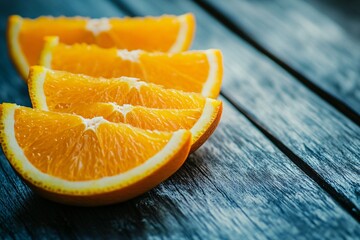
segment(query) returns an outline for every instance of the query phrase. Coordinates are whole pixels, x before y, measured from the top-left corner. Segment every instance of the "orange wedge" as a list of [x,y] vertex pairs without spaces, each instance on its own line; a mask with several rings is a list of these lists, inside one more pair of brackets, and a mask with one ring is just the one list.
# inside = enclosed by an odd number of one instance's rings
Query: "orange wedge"
[[6,156],[14,169],[31,187],[45,197],[58,202],[77,205],[101,205],[114,203],[126,200],[143,193],[157,185],[173,174],[184,162],[189,152],[191,137],[190,131],[180,130],[172,133],[144,130],[125,124],[109,122],[101,117],[86,119],[76,115],[43,111],[5,103],[0,106],[0,136],[2,147]]
[[157,109],[138,106],[126,105],[120,106],[113,103],[92,103],[74,104],[66,108],[61,109],[58,111],[77,114],[87,118],[92,118],[100,116],[109,121],[120,123],[127,123],[143,129],[165,131],[176,131],[180,129],[188,129],[192,134],[192,146],[190,152],[194,151],[198,148],[208,139],[215,129],[219,122],[222,111],[222,105],[221,101],[211,99],[207,99],[203,109]]
[[193,14],[187,14],[179,16],[174,16],[166,15],[158,17],[128,18],[109,18],[93,19],[81,17],[41,17],[34,19],[23,18],[15,15],[10,17],[8,23],[8,40],[10,52],[15,64],[23,77],[27,77],[29,66],[38,64],[41,49],[43,48],[43,40],[45,36],[59,36],[61,42],[68,44],[81,43],[97,44],[102,47],[115,47],[128,50],[141,49],[155,51],[180,52],[189,48],[194,34],[195,26],[195,20]]
[[153,108],[172,109],[203,109],[206,102],[206,98],[196,93],[189,93],[177,90],[169,89],[165,89],[160,86],[139,81],[138,79],[125,77],[117,78],[97,78],[79,74],[73,74],[68,72],[52,70],[39,66],[32,66],[30,70],[28,81],[29,92],[32,103],[35,108],[39,108],[45,110],[57,111],[59,109],[68,107],[72,103],[114,102],[120,105],[128,104]]
[[96,45],[79,44],[69,45],[59,43],[58,37],[47,37],[45,45],[40,58],[40,64],[48,68],[89,75],[89,76],[111,78],[124,76],[140,78],[144,81],[161,85],[167,88],[177,89],[189,92],[195,92],[200,93],[206,97],[216,98],[219,94],[221,86],[223,70],[221,50],[212,49],[203,51],[191,51],[179,53],[148,52],[140,50],[129,51],[112,48],[101,48]]

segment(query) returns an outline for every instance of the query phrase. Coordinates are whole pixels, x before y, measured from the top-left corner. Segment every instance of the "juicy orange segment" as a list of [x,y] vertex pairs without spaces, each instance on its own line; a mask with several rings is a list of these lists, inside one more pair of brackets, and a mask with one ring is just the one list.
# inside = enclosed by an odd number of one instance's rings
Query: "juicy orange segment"
[[46,110],[57,110],[66,107],[72,103],[114,102],[120,105],[126,104],[137,105],[153,108],[184,109],[190,109],[203,108],[207,99],[197,93],[188,93],[181,91],[170,89],[165,89],[157,85],[144,83],[133,78],[126,78],[128,77],[105,79],[107,78],[95,78],[84,75],[52,70],[39,66],[35,66],[30,69],[28,82],[30,97],[34,107]]
[[190,146],[191,134],[184,129],[173,133],[143,130],[126,124],[109,122],[101,117],[86,119],[76,115],[43,111],[19,106],[12,104],[2,104],[0,118],[0,136],[3,150],[13,167],[25,181],[45,196],[56,201],[81,205],[95,205],[106,204],[125,200],[140,194],[163,181],[178,169],[187,157]]
[[28,72],[29,66],[38,64],[41,49],[43,48],[43,40],[45,36],[59,36],[61,42],[68,44],[81,43],[93,43],[103,47],[114,47],[126,49],[142,49],[152,51],[160,51],[177,52],[185,50],[189,48],[194,34],[195,24],[195,20],[193,14],[186,14],[179,16],[174,16],[166,15],[158,17],[128,18],[109,18],[93,19],[81,17],[41,17],[34,19],[23,18],[19,16],[10,16],[8,24],[8,39],[11,55],[22,76],[26,77]]
[[192,51],[177,53],[148,52],[140,50],[131,51],[112,48],[105,49],[95,45],[77,44],[69,46],[58,42],[58,37],[48,37],[41,55],[40,64],[48,68],[89,75],[89,76],[111,78],[124,76],[140,78],[144,81],[162,85],[166,88],[171,88],[191,92],[201,93],[203,96],[215,98],[219,95],[221,84],[223,71],[221,50],[213,49],[202,51]]
[[222,111],[222,106],[221,101],[211,99],[207,99],[203,109],[162,109],[148,108],[140,106],[125,105],[121,106],[113,103],[107,103],[73,104],[66,108],[59,109],[60,112],[64,112],[77,114],[87,118],[92,118],[100,116],[104,117],[107,121],[116,122],[127,123],[143,129],[165,131],[176,131],[180,129],[186,129],[191,131],[192,135],[192,144],[191,153],[199,147],[207,140],[215,129],[220,119]]

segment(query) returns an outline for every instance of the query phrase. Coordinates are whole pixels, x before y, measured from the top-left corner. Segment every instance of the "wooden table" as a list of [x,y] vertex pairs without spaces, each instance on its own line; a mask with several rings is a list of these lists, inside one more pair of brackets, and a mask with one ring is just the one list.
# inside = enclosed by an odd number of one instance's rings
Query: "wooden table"
[[15,174],[1,152],[0,159],[0,239],[72,238],[189,239],[360,239],[360,51],[360,1],[309,1],[267,0],[245,1],[236,0],[218,1],[145,0],[79,1],[8,0],[0,2],[0,53],[0,102],[10,102],[30,106],[26,85],[16,72],[7,55],[5,34],[7,17],[11,14],[17,14],[27,17],[36,17],[40,15],[78,15],[94,17],[129,16],[194,13],[197,19],[197,33],[192,49],[220,48],[223,52],[225,72],[221,97],[225,106],[223,117],[217,130],[204,146],[190,156],[182,168],[172,177],[148,193],[127,202],[106,207],[84,208],[66,206],[47,201],[32,192]]

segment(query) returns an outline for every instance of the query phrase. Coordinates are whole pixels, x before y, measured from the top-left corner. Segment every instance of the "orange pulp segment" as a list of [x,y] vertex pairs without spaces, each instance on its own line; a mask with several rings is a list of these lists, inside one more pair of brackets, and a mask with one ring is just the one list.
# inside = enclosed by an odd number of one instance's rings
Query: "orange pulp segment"
[[153,108],[184,109],[190,109],[203,108],[206,102],[206,98],[196,93],[189,93],[177,90],[169,89],[165,89],[157,85],[145,83],[133,78],[129,78],[125,77],[108,79],[91,77],[86,75],[69,73],[67,72],[52,70],[39,66],[31,67],[28,81],[29,91],[33,107],[48,110],[57,111],[57,109],[66,107],[73,103],[115,102],[119,105],[129,104],[137,106],[143,106]]
[[113,103],[93,103],[73,104],[66,108],[59,109],[60,112],[72,113],[80,115],[86,118],[92,118],[100,116],[104,117],[107,121],[116,122],[127,123],[133,126],[138,127],[143,129],[163,131],[176,131],[180,129],[188,129],[192,134],[192,143],[191,152],[195,151],[198,148],[209,138],[219,123],[222,111],[222,105],[221,101],[211,99],[207,99],[203,109],[162,109],[148,108],[140,106],[125,105],[121,106]]
[[123,201],[138,195],[148,190],[167,178],[177,170],[185,160],[190,149],[191,133],[185,130],[180,130],[173,133],[143,130],[126,124],[109,122],[101,117],[86,119],[76,115],[51,112],[4,103],[0,108],[0,137],[3,150],[12,166],[27,183],[41,194],[55,201],[79,205],[100,205]]
[[109,78],[125,76],[138,78],[144,81],[161,85],[167,88],[177,89],[189,92],[195,92],[200,93],[206,97],[216,98],[219,94],[221,86],[223,70],[222,61],[222,55],[220,50],[212,49],[201,51],[190,51],[178,53],[148,52],[141,50],[130,51],[121,49],[111,48],[102,48],[96,45],[79,44],[69,45],[59,43],[59,37],[47,37],[45,45],[40,58],[40,64],[48,68],[93,76]]

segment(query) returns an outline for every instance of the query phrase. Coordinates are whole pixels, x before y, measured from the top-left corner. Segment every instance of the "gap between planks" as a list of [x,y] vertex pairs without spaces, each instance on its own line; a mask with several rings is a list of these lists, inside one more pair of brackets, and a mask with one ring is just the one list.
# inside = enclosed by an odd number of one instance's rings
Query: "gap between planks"
[[200,0],[195,0],[194,3],[195,3],[204,9],[217,20],[221,22],[225,26],[248,43],[257,50],[263,54],[277,64],[310,90],[319,96],[328,103],[348,118],[358,126],[360,126],[360,116],[355,111],[340,100],[334,96],[322,89],[299,72],[294,69],[267,50],[242,29],[234,23],[227,17],[222,13],[214,8],[210,3]]

